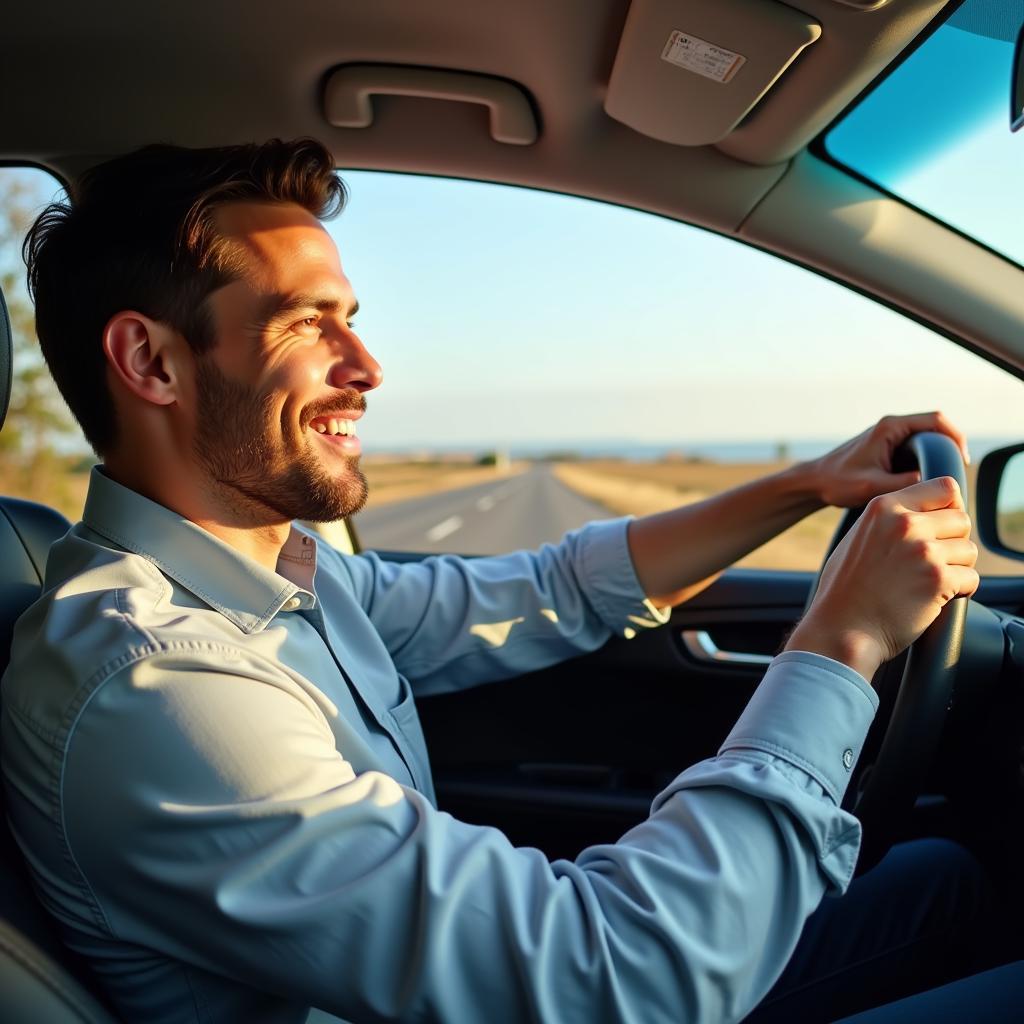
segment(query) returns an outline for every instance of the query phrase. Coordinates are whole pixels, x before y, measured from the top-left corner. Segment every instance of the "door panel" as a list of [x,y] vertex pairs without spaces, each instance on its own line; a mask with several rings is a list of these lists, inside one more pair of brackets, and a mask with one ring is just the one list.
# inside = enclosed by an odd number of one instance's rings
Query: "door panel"
[[[687,766],[715,754],[765,672],[765,667],[696,659],[682,638],[685,631],[705,631],[721,650],[760,654],[776,654],[802,611],[812,578],[808,573],[731,570],[703,593],[676,610],[667,626],[628,639],[614,638],[598,651],[539,672],[467,691],[422,699],[418,703],[434,771],[440,807],[462,820],[499,827],[515,844],[539,847],[550,857],[572,857],[589,844],[612,842],[647,816],[653,797]],[[1024,608],[1024,579],[985,579],[976,598],[981,605]],[[905,835],[936,834],[934,797],[924,797]],[[978,676],[976,642],[984,640],[974,628],[964,651],[965,676]],[[957,760],[948,746],[948,736],[946,762]]]
[[421,699],[418,705],[431,756],[440,806],[462,820],[499,827],[518,845],[538,846],[551,857],[574,856],[585,846],[617,840],[622,833],[647,816],[652,798],[685,767],[715,753],[763,675],[766,666],[703,660],[684,643],[683,632],[706,632],[720,649],[766,655],[776,653],[799,614],[810,583],[810,574],[739,571],[730,572],[700,596],[675,611],[668,625],[630,639],[614,638],[597,651],[539,672],[466,691]]

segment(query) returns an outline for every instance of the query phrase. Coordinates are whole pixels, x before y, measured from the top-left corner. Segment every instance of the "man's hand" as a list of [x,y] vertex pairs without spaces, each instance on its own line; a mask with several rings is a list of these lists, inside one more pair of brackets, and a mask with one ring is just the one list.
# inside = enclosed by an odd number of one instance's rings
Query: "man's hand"
[[812,465],[821,499],[824,504],[848,508],[863,505],[875,496],[900,489],[916,482],[920,477],[916,471],[897,474],[892,473],[893,453],[908,437],[921,432],[937,432],[946,434],[958,444],[966,462],[969,458],[965,436],[940,412],[884,417],[874,426],[816,461]]
[[670,606],[688,599],[711,583],[720,571],[824,505],[859,507],[877,496],[916,483],[919,473],[892,473],[893,452],[912,434],[927,431],[945,432],[967,453],[964,436],[939,412],[886,417],[869,430],[817,460],[797,464],[771,476],[678,509],[636,519],[628,526],[630,551],[637,576],[647,595],[659,606]]
[[844,662],[870,680],[880,664],[902,652],[935,620],[943,606],[955,597],[973,595],[980,581],[974,568],[978,551],[970,536],[971,522],[965,511],[959,487],[954,478],[944,477],[916,484],[871,500],[856,525],[839,545],[824,567],[818,592],[808,612],[789,639],[785,649],[812,651]]

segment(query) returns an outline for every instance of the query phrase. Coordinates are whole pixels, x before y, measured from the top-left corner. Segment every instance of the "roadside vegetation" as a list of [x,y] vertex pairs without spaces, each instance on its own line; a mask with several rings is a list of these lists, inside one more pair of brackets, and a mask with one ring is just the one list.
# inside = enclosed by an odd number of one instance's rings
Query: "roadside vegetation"
[[[553,470],[564,484],[582,495],[598,502],[616,514],[642,515],[661,511],[695,501],[784,468],[789,462],[725,463],[681,459],[641,462],[608,459],[557,463]],[[819,567],[840,518],[839,509],[825,509],[809,517],[738,562],[738,566],[796,570],[814,570]],[[977,568],[983,574],[1019,576],[1019,564],[980,548]],[[973,495],[976,467],[968,466],[968,488]],[[1014,525],[1024,534],[1024,512]]]
[[25,283],[25,268],[21,258],[21,243],[38,209],[51,198],[38,176],[0,172],[0,280],[9,310],[14,350],[13,382],[9,412],[0,437],[0,493],[22,497],[52,505],[73,519],[78,517],[84,497],[91,457],[43,362],[34,330],[34,314]]
[[[701,500],[721,491],[747,482],[784,467],[785,463],[767,462],[738,464],[677,460],[650,462],[630,462],[615,460],[596,460],[587,462],[558,463],[553,470],[562,482],[582,495],[598,502],[617,514],[646,515]],[[839,511],[826,509],[809,517],[737,563],[744,567],[812,570],[819,566],[839,520]]]
[[525,462],[496,462],[479,458],[458,458],[411,460],[396,457],[368,456],[360,462],[369,484],[369,498],[366,509],[376,508],[395,502],[444,491],[500,479],[523,472],[529,465]]

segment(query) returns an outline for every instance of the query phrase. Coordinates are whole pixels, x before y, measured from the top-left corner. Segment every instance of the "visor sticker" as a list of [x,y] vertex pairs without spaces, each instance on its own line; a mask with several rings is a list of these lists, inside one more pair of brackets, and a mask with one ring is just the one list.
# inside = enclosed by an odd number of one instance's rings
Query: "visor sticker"
[[661,56],[663,60],[721,83],[728,83],[746,60],[744,56],[675,29],[671,34]]

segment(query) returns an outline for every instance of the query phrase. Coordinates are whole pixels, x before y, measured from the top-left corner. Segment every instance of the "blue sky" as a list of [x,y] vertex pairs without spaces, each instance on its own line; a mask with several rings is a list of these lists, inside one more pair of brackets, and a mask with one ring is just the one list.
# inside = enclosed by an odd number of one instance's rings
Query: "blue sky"
[[385,369],[385,384],[372,398],[363,433],[370,446],[484,441],[513,446],[533,441],[619,438],[670,443],[693,440],[834,438],[855,432],[886,412],[942,407],[974,434],[1024,436],[1020,382],[911,321],[818,276],[733,241],[685,225],[597,203],[476,183],[352,172],[343,174],[351,189],[350,207],[329,227],[363,307],[356,326]]

